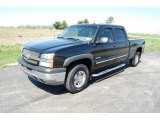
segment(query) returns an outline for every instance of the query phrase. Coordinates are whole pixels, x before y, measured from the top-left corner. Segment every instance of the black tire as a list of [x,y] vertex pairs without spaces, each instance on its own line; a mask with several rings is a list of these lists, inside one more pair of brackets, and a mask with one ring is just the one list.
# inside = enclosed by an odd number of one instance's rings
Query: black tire
[[[83,90],[87,87],[87,84],[89,80],[89,71],[87,66],[83,64],[78,64],[73,66],[72,66],[69,71],[66,79],[65,86],[65,87],[69,92],[74,94],[75,93],[79,92]],[[78,74],[78,76],[80,72],[81,73],[81,77],[84,78],[82,84],[83,82],[82,86],[78,87],[76,86],[80,83],[76,84],[75,76]],[[82,77],[82,72],[83,74],[85,77]]]
[[[137,51],[132,59],[130,60],[130,66],[132,66],[132,67],[136,67],[139,63],[140,62],[141,53]],[[138,57],[138,58],[137,58]],[[137,60],[136,60],[137,59]]]

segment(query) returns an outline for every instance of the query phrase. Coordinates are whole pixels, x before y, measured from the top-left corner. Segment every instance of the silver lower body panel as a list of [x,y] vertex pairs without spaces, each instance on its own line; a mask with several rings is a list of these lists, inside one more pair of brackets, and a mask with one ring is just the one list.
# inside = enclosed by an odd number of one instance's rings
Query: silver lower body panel
[[[36,80],[45,84],[52,85],[60,85],[64,84],[66,72],[56,72],[54,73],[55,72],[51,73],[47,74],[49,73],[44,73],[29,69],[24,66],[23,66],[20,64],[19,66],[22,71],[28,75],[32,77],[36,78]],[[63,69],[65,69],[64,67]]]

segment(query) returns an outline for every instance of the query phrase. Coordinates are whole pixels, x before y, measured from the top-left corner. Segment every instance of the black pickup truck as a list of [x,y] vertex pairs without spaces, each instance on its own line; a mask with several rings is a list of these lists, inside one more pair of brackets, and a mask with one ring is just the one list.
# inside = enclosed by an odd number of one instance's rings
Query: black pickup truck
[[126,60],[130,61],[130,65],[134,67],[138,65],[141,55],[144,50],[145,41],[142,39],[135,39],[129,40],[126,33],[125,28],[122,26],[102,24],[84,24],[80,25],[73,25],[69,27],[60,35],[56,39],[33,42],[24,45],[22,49],[22,56],[18,60],[21,70],[36,80],[45,84],[54,85],[59,85],[64,84],[67,90],[72,93],[76,93],[81,91],[86,88],[88,81],[92,79],[92,77],[96,77],[111,71],[119,68],[125,66],[125,62]]

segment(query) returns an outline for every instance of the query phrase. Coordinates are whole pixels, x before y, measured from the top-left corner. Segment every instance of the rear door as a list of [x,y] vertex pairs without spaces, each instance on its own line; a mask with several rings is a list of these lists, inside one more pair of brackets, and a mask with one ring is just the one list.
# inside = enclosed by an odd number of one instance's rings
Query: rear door
[[128,58],[129,52],[129,43],[127,35],[123,27],[113,27],[113,31],[115,40],[115,48],[116,56],[115,54],[116,58],[116,62],[118,63],[119,62],[123,62]]

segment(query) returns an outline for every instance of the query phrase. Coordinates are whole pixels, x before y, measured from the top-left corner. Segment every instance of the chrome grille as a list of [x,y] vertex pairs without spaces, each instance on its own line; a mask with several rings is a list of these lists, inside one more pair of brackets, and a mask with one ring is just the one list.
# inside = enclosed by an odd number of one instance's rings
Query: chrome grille
[[40,54],[37,52],[26,49],[23,49],[23,55],[27,57],[28,56],[38,58]]
[[38,65],[38,61],[31,59],[32,58],[38,58],[40,55],[40,53],[26,49],[23,49],[22,56],[23,54],[23,58],[26,62],[36,65]]
[[23,57],[24,60],[29,63],[36,65],[38,65],[38,61],[36,61],[29,59],[25,57]]

